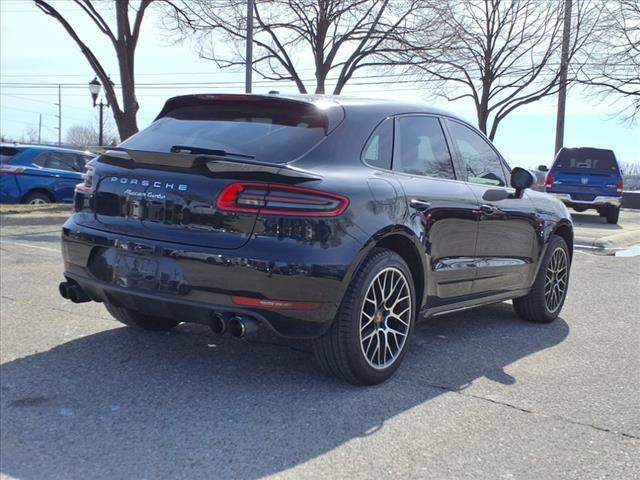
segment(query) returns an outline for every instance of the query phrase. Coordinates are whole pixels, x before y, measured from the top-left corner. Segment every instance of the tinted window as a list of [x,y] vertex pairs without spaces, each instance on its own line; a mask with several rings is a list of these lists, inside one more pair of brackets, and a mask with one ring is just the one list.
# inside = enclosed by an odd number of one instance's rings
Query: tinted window
[[363,160],[368,164],[375,167],[386,169],[391,169],[391,163],[393,143],[393,119],[387,119],[377,127],[365,146],[363,153]]
[[559,153],[553,167],[554,168],[588,170],[604,172],[617,172],[618,168],[614,153],[610,150],[588,149],[562,149]]
[[407,116],[398,119],[393,168],[397,171],[412,174],[451,179],[455,178],[450,155],[440,123],[435,117]]
[[12,147],[0,147],[0,163],[9,163],[10,160],[19,153],[20,153],[20,150],[16,148]]
[[121,147],[150,151],[170,152],[172,146],[183,146],[204,148],[254,156],[257,161],[276,163],[282,163],[293,160],[305,153],[326,135],[328,119],[322,111],[313,105],[308,104],[288,103],[280,101],[262,102],[222,102],[218,104],[178,108],[169,112],[142,131],[123,142]]
[[43,152],[34,159],[32,163],[40,167],[68,171],[82,172],[84,168],[84,163],[82,156],[70,153],[58,152]]
[[501,161],[496,153],[484,139],[470,128],[456,122],[448,122],[453,144],[464,162],[469,182],[494,186],[505,186],[507,185]]
[[32,164],[44,168],[48,167],[47,166],[47,162],[49,158],[50,154],[49,152],[45,152],[38,154],[38,156],[37,157],[33,159]]

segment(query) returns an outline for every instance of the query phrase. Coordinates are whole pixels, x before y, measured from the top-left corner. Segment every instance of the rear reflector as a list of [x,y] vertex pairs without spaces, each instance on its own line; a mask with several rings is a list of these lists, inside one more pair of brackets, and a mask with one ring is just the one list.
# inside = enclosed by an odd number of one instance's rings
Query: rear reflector
[[22,167],[15,166],[6,164],[2,164],[1,166],[0,164],[0,173],[15,174],[19,174],[23,173],[25,169]]
[[341,215],[347,207],[349,202],[347,198],[336,194],[306,188],[280,184],[249,182],[240,182],[229,185],[222,191],[217,200],[217,206],[218,210],[290,216],[321,217],[333,217]]
[[242,306],[263,308],[270,309],[295,310],[316,310],[321,306],[321,302],[290,301],[278,300],[260,299],[248,297],[236,296],[232,296],[231,299],[234,304]]

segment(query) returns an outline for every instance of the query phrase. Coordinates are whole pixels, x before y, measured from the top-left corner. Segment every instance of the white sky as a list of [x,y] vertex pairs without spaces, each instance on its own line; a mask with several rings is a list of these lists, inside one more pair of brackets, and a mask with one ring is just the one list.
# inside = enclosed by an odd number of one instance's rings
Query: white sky
[[[57,142],[57,87],[28,88],[6,85],[15,82],[76,84],[62,87],[62,135],[70,126],[96,122],[87,84],[95,76],[83,55],[56,20],[45,15],[28,0],[0,0],[0,132],[11,137],[19,137],[29,128],[38,128],[38,114],[42,114],[43,140]],[[192,46],[187,44],[174,45],[159,26],[159,12],[152,7],[148,12],[136,55],[137,95],[140,106],[138,124],[141,129],[151,122],[167,98],[178,94],[212,92],[244,92],[244,72],[221,70],[212,62],[200,59]],[[565,137],[566,146],[589,146],[613,149],[621,162],[640,162],[640,124],[630,128],[611,118],[612,106],[585,98],[576,90],[572,90],[568,97]],[[553,158],[555,127],[555,98],[549,98],[518,110],[500,124],[495,144],[512,165],[535,166],[542,163],[549,164]],[[475,110],[464,102],[449,103],[431,99],[426,85],[347,85],[343,94],[369,97],[422,99],[441,108],[451,111],[473,122]],[[115,56],[108,39],[97,31],[78,7],[68,0],[57,0],[57,7],[68,15],[81,37],[90,45],[114,80],[118,80]],[[297,92],[293,84],[261,82],[254,73],[254,93],[265,93],[273,89],[283,92]],[[216,82],[212,86],[193,88],[178,86],[159,88],[149,85],[157,82]],[[313,68],[303,68],[303,77],[313,77]]]

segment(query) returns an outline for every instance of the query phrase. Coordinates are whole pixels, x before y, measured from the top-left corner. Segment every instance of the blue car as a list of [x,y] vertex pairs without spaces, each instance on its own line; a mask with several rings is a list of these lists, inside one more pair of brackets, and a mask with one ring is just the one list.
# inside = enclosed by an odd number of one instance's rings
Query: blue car
[[554,162],[545,179],[545,191],[560,199],[565,205],[579,212],[589,209],[595,210],[611,224],[617,224],[622,201],[623,179],[613,150],[581,147],[582,148],[562,148],[558,153]]
[[2,144],[0,148],[0,203],[12,203],[41,204],[61,202],[73,202],[74,186],[81,182],[85,166],[93,157],[82,151],[58,147]]

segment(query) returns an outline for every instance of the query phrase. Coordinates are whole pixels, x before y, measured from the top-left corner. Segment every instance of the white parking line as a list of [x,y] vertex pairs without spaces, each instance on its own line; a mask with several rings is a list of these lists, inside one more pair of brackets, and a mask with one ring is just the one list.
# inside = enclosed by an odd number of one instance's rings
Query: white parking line
[[59,253],[61,253],[59,249],[50,248],[37,245],[33,245],[25,243],[8,241],[6,240],[0,240],[0,245],[8,244],[11,245],[26,247],[31,248]]

